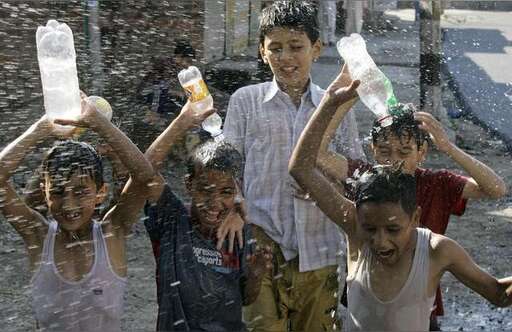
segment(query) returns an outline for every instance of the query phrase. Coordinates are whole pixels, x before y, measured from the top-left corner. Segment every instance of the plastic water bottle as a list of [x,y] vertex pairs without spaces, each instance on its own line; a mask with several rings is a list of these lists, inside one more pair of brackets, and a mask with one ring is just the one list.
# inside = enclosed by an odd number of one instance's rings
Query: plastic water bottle
[[49,119],[65,119],[76,120],[79,116],[81,111],[80,102],[80,96],[76,65],[76,56],[72,31],[65,23],[61,24],[54,20],[49,20],[46,25],[38,27],[36,34],[37,49],[40,72],[44,97],[44,102],[46,113]]
[[392,119],[389,113],[389,108],[397,104],[397,101],[390,81],[377,66],[367,51],[365,42],[361,35],[353,33],[348,37],[342,38],[337,44],[338,51],[348,66],[352,79],[360,80],[360,84],[357,91],[362,102],[376,115],[382,126],[387,126],[392,123]]
[[[190,105],[197,111],[205,111],[213,107],[213,99],[206,85],[198,68],[194,66],[191,66],[186,69],[182,70],[178,73],[178,78],[180,83],[187,93],[192,104]],[[216,112],[204,120],[202,124],[203,129],[208,132],[217,140],[222,138],[222,119]]]

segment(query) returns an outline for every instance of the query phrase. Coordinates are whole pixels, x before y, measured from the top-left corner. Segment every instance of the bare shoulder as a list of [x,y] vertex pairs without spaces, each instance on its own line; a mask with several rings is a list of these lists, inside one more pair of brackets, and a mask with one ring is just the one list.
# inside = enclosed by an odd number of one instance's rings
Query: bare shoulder
[[439,268],[443,270],[447,268],[463,251],[461,247],[457,242],[450,238],[440,234],[432,233],[430,240],[430,252],[431,260],[439,266]]

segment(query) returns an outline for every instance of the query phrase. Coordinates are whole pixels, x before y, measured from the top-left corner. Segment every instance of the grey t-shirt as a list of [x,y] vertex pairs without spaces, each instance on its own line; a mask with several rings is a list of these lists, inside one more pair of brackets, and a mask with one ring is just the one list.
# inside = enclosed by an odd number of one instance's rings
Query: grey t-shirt
[[246,272],[245,257],[250,252],[248,241],[249,234],[248,229],[244,230],[245,249],[236,248],[232,254],[228,253],[226,246],[220,251],[216,250],[214,241],[204,239],[191,225],[189,212],[167,185],[157,203],[146,207],[146,218],[144,223],[151,239],[157,266],[157,288],[159,308],[157,324],[157,331],[187,330],[198,331],[245,331],[245,326],[242,320],[242,295]]

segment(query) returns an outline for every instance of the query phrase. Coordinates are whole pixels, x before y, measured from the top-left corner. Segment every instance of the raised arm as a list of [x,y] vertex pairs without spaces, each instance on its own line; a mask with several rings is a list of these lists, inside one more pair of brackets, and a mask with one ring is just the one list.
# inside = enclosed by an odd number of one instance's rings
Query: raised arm
[[[330,118],[329,123],[324,133],[317,159],[317,166],[322,172],[325,175],[337,183],[343,182],[347,178],[348,168],[348,163],[346,157],[334,151],[329,150],[329,146],[336,134],[336,132],[340,125],[342,123],[351,107],[347,108],[332,109],[326,109],[324,115],[326,119]],[[352,81],[347,66],[343,66],[342,71],[328,89],[336,91],[341,88],[349,86]]]
[[313,197],[322,211],[334,222],[341,227],[349,235],[354,233],[354,225],[352,221],[355,220],[353,203],[344,197],[343,193],[338,186],[335,185],[333,181],[328,179],[318,167],[317,162],[320,148],[324,134],[337,108],[339,112],[348,112],[355,102],[356,89],[359,84],[358,80],[347,86],[339,88],[337,84],[341,81],[342,73],[338,77],[328,89],[318,108],[314,113],[305,128],[296,146],[289,163],[289,169],[290,173],[301,187]]
[[0,152],[0,209],[7,220],[21,236],[27,245],[33,244],[36,240],[37,234],[36,230],[43,225],[43,219],[40,214],[30,208],[17,193],[10,182],[10,178],[27,154],[40,142],[53,135],[54,128],[46,116],[44,116],[35,123],[24,133]]
[[[498,280],[482,269],[478,266],[464,249],[456,242],[446,237],[436,234],[431,243],[433,243],[434,261],[438,261],[441,272],[448,271],[454,275],[459,281],[479,294],[495,305],[501,307],[510,306],[512,303],[512,294],[507,292],[507,288],[511,287],[512,283],[512,277],[502,279]],[[432,287],[432,292],[436,289]]]
[[[191,107],[191,103],[187,102],[180,113],[164,131],[157,138],[150,146],[145,153],[146,158],[152,165],[155,172],[159,172],[163,165],[169,152],[177,145],[180,140],[184,138],[187,132],[191,129],[200,125],[207,117],[215,112],[215,109],[210,109],[204,112],[198,111]],[[149,200],[153,202],[156,202],[160,196],[163,186],[157,186],[151,193]]]
[[55,123],[71,125],[81,127],[87,127],[94,131],[105,140],[119,158],[123,165],[129,173],[130,177],[122,192],[116,205],[105,215],[104,220],[110,220],[113,225],[122,226],[125,230],[129,230],[131,225],[138,220],[138,214],[144,205],[146,200],[151,183],[156,176],[151,165],[140,151],[122,131],[115,126],[105,117],[90,103],[84,98],[82,98],[82,113],[79,119],[75,121],[71,120],[55,120]]
[[423,112],[417,112],[415,115],[416,120],[421,121],[420,128],[428,132],[431,136],[436,146],[439,150],[447,155],[462,167],[471,177],[464,187],[462,194],[463,198],[482,198],[486,197],[495,199],[503,197],[506,193],[507,189],[503,179],[499,176],[489,167],[466,153],[450,141],[442,126],[431,114]]

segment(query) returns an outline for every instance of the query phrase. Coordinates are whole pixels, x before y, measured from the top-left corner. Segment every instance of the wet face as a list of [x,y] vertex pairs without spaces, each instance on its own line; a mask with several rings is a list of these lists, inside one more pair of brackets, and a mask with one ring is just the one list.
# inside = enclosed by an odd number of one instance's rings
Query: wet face
[[409,174],[413,175],[421,162],[424,160],[426,153],[426,144],[418,149],[417,143],[414,137],[410,136],[405,137],[405,136],[400,137],[400,138],[393,134],[385,135],[379,137],[372,147],[374,156],[374,158],[378,164],[383,164],[383,165],[403,162],[403,172]]
[[199,220],[200,226],[205,229],[217,229],[234,206],[236,191],[236,184],[231,174],[215,170],[197,171],[196,176],[188,180],[188,186],[192,200],[192,205],[196,212]]
[[95,182],[90,175],[85,174],[81,174],[77,171],[67,180],[52,179],[51,182],[47,177],[45,180],[45,193],[48,206],[50,213],[64,230],[71,231],[77,231],[86,227],[90,222],[93,216],[96,205],[100,203],[104,198],[104,187],[97,190]]
[[357,210],[358,218],[358,234],[361,240],[368,245],[375,257],[382,263],[386,265],[395,265],[405,253],[413,249],[414,237],[414,230],[418,225],[420,213],[419,207],[411,217],[404,211],[399,203],[379,203],[367,202],[360,205]]
[[278,83],[288,89],[298,89],[303,90],[308,82],[312,63],[315,59],[319,57],[321,50],[321,44],[318,39],[313,45],[305,32],[286,28],[276,27],[269,33],[265,37],[263,45],[260,45],[260,52],[264,62],[270,65],[271,70],[275,76]]

